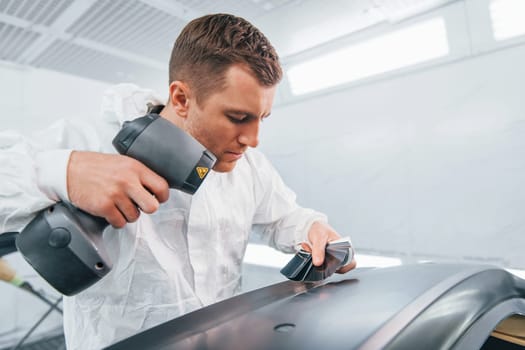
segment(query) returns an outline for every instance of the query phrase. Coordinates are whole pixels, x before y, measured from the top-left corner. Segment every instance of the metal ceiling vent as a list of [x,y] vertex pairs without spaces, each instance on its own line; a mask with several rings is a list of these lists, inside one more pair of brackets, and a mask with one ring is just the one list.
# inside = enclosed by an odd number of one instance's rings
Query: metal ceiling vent
[[[253,21],[274,11],[299,11],[302,0],[255,0],[247,1],[225,0],[58,0],[0,0],[0,60],[24,66],[40,67],[108,82],[132,81],[144,86],[161,81],[165,84],[167,77],[167,64],[173,43],[183,26],[192,19],[210,13],[231,13]],[[393,20],[447,3],[451,0],[366,0],[367,6],[385,14],[385,18]]]

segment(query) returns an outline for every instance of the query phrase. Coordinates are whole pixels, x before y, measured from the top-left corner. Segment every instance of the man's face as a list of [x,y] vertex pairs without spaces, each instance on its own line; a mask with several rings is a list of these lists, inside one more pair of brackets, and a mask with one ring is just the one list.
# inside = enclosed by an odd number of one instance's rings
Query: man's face
[[256,147],[258,143],[258,137],[260,122],[270,114],[276,87],[269,87],[261,86],[255,78],[242,66],[234,65],[227,70],[225,77],[225,88],[210,95],[198,106],[194,97],[188,100],[188,113],[184,123],[184,129],[194,137],[218,158],[213,170],[220,172],[231,172],[248,147]]

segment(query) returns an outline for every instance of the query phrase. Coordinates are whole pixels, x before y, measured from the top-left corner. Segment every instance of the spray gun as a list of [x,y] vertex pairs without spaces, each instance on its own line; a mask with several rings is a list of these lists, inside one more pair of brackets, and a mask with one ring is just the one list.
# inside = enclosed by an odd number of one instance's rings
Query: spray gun
[[[112,269],[112,262],[103,244],[102,233],[109,224],[105,219],[91,215],[66,202],[59,202],[38,214],[20,233],[16,239],[16,246],[22,255],[47,282],[62,294],[71,295],[79,293],[103,278]],[[216,161],[216,157],[191,136],[157,113],[152,113],[125,123],[122,128],[113,140],[113,145],[120,154],[126,155],[138,160],[162,177],[168,182],[170,188],[177,189],[190,194],[194,194]]]

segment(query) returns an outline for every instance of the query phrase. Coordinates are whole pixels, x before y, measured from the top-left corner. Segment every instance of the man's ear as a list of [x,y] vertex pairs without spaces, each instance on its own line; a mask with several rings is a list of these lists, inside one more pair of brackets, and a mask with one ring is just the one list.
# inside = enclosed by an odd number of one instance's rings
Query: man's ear
[[170,98],[169,103],[171,104],[176,113],[179,117],[186,118],[188,113],[189,100],[191,95],[191,91],[188,85],[181,81],[172,81],[169,86]]

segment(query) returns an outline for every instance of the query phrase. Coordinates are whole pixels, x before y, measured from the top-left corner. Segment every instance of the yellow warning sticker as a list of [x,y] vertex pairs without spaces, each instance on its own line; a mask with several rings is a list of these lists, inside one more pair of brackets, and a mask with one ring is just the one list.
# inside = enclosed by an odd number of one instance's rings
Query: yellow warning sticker
[[206,175],[209,170],[209,168],[205,167],[196,167],[196,170],[201,180],[202,179],[206,176]]

